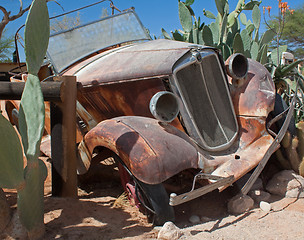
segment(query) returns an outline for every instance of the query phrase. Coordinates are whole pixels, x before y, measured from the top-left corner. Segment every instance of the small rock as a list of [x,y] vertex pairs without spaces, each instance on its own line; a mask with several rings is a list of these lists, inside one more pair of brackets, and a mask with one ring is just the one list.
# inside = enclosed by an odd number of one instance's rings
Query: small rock
[[252,190],[254,191],[250,191],[248,195],[257,203],[260,203],[262,201],[268,201],[270,199],[271,195],[270,193],[260,190]]
[[5,228],[9,222],[11,218],[11,210],[6,198],[6,196],[1,187],[0,189],[0,232],[2,232]]
[[254,202],[254,200],[250,197],[246,195],[243,195],[239,194],[229,200],[228,205],[228,212],[237,215],[243,213],[253,208]]
[[260,207],[263,211],[267,213],[270,212],[270,211],[272,208],[271,204],[267,202],[263,201],[260,202]]
[[285,170],[280,172],[273,176],[273,177],[268,183],[266,187],[267,191],[271,193],[272,194],[278,195],[284,197],[295,198],[297,197],[304,198],[304,193],[303,189],[304,185],[304,178],[301,176],[296,174],[294,171],[290,170]]
[[158,238],[156,239],[163,240],[176,240],[180,238],[183,234],[181,230],[171,222],[166,222],[161,229],[158,234]]
[[196,215],[192,215],[189,219],[189,221],[193,224],[199,223],[200,221],[200,217]]

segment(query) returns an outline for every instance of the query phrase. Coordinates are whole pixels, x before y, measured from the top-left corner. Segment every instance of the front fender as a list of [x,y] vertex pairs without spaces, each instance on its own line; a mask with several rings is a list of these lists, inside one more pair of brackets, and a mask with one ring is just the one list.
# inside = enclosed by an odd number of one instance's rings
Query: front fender
[[187,135],[169,124],[163,123],[151,118],[134,116],[124,116],[104,121],[100,123],[85,135],[84,140],[86,146],[91,154],[92,154],[95,147],[100,146],[110,149],[119,156],[136,178],[143,182],[150,184],[157,184],[162,182],[183,170],[190,168],[198,168],[198,154],[195,146]]
[[248,116],[263,117],[267,117],[270,112],[274,110],[275,96],[275,86],[270,74],[266,68],[261,64],[251,59],[248,59],[248,69],[247,78],[240,80],[229,77],[228,79],[231,84],[231,94],[233,103],[235,110],[237,116]]

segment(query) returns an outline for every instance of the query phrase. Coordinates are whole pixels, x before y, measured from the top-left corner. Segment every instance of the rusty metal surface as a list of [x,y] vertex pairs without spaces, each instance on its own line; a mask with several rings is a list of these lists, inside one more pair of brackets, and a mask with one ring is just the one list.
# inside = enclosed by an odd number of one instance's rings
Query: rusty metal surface
[[208,193],[224,185],[230,184],[234,182],[234,178],[232,175],[228,177],[220,177],[208,174],[200,173],[194,177],[194,181],[198,178],[205,179],[209,179],[215,181],[205,186],[195,189],[194,186],[196,185],[193,185],[191,190],[188,192],[178,195],[175,194],[177,193],[171,193],[169,203],[171,206],[175,206],[192,200]]
[[123,160],[134,175],[140,180],[146,183],[153,184],[161,183],[170,177],[185,169],[192,168],[197,168],[198,156],[196,148],[188,136],[171,125],[160,123],[154,119],[139,117],[128,117],[126,116],[104,121],[99,124],[84,137],[84,141],[91,153],[96,146],[102,146],[112,150]]
[[108,48],[102,50],[97,52],[96,54],[93,54],[89,56],[74,64],[62,73],[62,75],[73,75],[77,73],[77,72],[85,67],[91,63],[92,63],[98,59],[103,57],[113,52],[115,52],[123,48],[130,46],[131,45],[123,46],[119,45],[115,45],[115,46]]
[[[102,122],[84,137],[86,144],[91,154],[96,146],[102,146],[111,150],[120,156],[137,178],[144,182],[152,184],[160,183],[171,177],[182,170],[190,168],[198,168],[198,162],[197,151],[188,136],[169,125],[162,126],[154,119],[135,117],[121,117],[114,120],[107,120]],[[217,154],[213,154],[200,150],[204,168],[203,171],[215,175],[224,177],[233,176],[237,180],[255,167],[263,157],[268,148],[274,140],[267,132],[265,128],[265,118],[241,117],[237,120],[239,120],[241,130],[238,139],[229,150]]]
[[85,143],[83,142],[85,141],[81,141],[78,146],[78,153],[79,153],[77,161],[77,173],[81,175],[81,174],[85,174],[89,169],[90,165],[91,165],[92,155],[87,148]]
[[[92,119],[97,123],[107,119],[109,119],[120,116],[144,116],[154,118],[150,112],[149,107],[150,100],[155,93],[166,90],[161,79],[155,78],[145,80],[127,81],[120,83],[115,83],[101,85],[87,88],[85,87],[78,89],[78,95],[77,97],[79,102],[83,108],[77,107],[78,113],[87,126],[89,126]],[[181,130],[183,129],[177,118],[172,124]],[[83,107],[86,111],[87,113],[84,112]]]
[[[198,152],[192,148],[193,155],[190,159],[180,153],[181,148],[176,148],[177,144],[170,138],[164,138],[164,131],[157,132],[159,128],[154,126],[149,130],[142,131],[137,129],[145,123],[138,120],[142,119],[135,117],[136,121],[127,125],[125,121],[133,118],[123,118],[121,122],[107,121],[103,122],[85,136],[85,142],[92,153],[95,146],[101,145],[112,150],[122,158],[133,173],[141,180],[147,183],[159,183],[185,169],[203,166],[205,172],[224,177],[232,175],[237,179],[244,175],[256,166],[263,157],[273,140],[265,129],[266,118],[273,109],[275,92],[273,83],[266,69],[258,63],[249,59],[249,71],[246,79],[236,81],[230,78],[232,86],[232,97],[238,120],[239,128],[238,138],[228,150],[217,153],[212,153],[200,150],[201,163],[193,152]],[[91,114],[97,122],[114,117],[124,115],[131,115],[152,117],[148,108],[149,99],[157,92],[164,90],[162,79],[155,78],[147,80],[138,79],[131,81],[124,81],[103,83],[99,82],[96,87],[84,87],[79,91],[78,99]],[[152,148],[147,143],[156,139],[157,144]],[[169,152],[164,146],[174,149],[175,152]],[[182,129],[180,122],[176,120],[178,128]],[[158,158],[153,150],[155,146]],[[148,122],[157,120],[147,119]],[[134,94],[130,95],[130,89]],[[173,164],[174,161],[181,164]]]
[[[290,106],[285,120],[283,124],[270,147],[268,149],[264,156],[249,178],[246,183],[241,190],[242,194],[247,194],[250,190],[254,183],[257,179],[266,165],[269,159],[273,153],[277,150],[280,145],[280,143],[284,137],[292,118],[296,103],[296,95],[294,95],[290,104]],[[295,93],[296,92],[297,92],[297,85]]]
[[237,115],[254,116],[260,116],[267,117],[270,111],[272,111],[274,107],[275,91],[275,87],[272,79],[269,73],[264,66],[254,60],[248,59],[249,64],[249,68],[248,73],[246,79],[241,80],[237,80],[229,78],[228,77],[229,81],[232,85],[231,89],[231,93],[235,110]]
[[89,86],[116,81],[116,82],[125,80],[146,78],[147,77],[160,76],[172,74],[172,68],[175,62],[191,49],[188,47],[192,44],[181,42],[161,39],[126,47],[121,48],[116,51],[111,50],[109,54],[101,53],[100,57],[94,56],[90,63],[88,59],[86,65],[80,64],[81,65],[76,65],[65,73],[67,75],[73,75],[77,76],[78,81],[82,83],[84,87]]
[[[249,59],[249,70],[246,78],[237,80],[229,78],[229,81],[232,85],[231,90],[234,107],[237,115],[239,127],[239,135],[237,140],[228,151],[212,155],[205,152],[202,153],[205,167],[204,171],[217,176],[227,177],[233,175],[236,180],[244,175],[257,166],[274,140],[272,136],[266,131],[266,118],[273,109],[275,100],[275,88],[269,73],[261,64],[250,59]],[[224,186],[219,189],[222,190],[229,186]]]
[[217,156],[213,156],[214,158],[205,162],[206,170],[208,169],[213,175],[225,177],[232,175],[234,176],[235,180],[237,180],[255,167],[256,167],[263,157],[267,150],[274,140],[272,136],[269,135],[265,128],[265,119],[261,118],[243,117],[238,118],[240,125],[240,135],[238,141],[234,144],[229,152],[225,152]]

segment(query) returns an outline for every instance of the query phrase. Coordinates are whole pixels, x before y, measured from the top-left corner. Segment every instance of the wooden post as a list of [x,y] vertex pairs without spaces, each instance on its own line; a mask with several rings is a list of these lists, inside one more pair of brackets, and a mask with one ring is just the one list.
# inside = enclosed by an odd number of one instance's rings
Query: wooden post
[[62,81],[63,83],[61,90],[61,102],[51,103],[51,137],[52,159],[52,196],[71,197],[77,197],[77,166],[76,143],[76,102],[77,90],[76,77],[70,76],[54,78],[55,81]]
[[[71,197],[77,197],[77,170],[76,135],[76,108],[77,86],[76,77],[72,76],[65,76],[63,77],[55,77],[53,82],[41,82],[41,87],[44,98],[44,101],[50,101],[51,107],[51,111],[50,115],[51,119],[51,141],[52,163],[52,196]],[[26,82],[0,82],[0,100],[20,100]]]

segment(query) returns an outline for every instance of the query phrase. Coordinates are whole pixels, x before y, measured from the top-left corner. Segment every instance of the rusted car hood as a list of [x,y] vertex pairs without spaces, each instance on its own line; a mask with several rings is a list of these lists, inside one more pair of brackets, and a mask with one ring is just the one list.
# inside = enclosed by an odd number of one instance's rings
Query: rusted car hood
[[114,50],[110,50],[102,53],[76,65],[69,69],[64,75],[73,75],[77,76],[77,80],[82,83],[83,86],[89,86],[104,83],[133,79],[148,78],[172,74],[172,68],[175,62],[191,49],[190,48],[196,46],[192,44],[161,39],[133,45],[121,47]]

